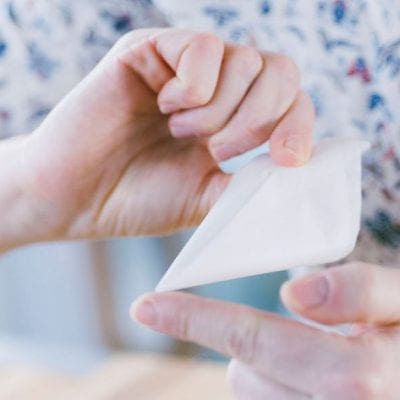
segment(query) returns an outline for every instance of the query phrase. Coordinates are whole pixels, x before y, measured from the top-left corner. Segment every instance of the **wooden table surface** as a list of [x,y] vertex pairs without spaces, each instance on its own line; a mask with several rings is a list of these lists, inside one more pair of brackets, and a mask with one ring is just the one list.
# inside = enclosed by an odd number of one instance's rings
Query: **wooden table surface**
[[122,354],[113,357],[87,376],[72,376],[56,374],[44,371],[38,371],[21,368],[5,369],[0,369],[0,400],[6,400],[110,400],[206,400],[210,399],[223,400],[231,400],[225,378],[226,365],[181,358],[162,357],[153,355],[144,355]]

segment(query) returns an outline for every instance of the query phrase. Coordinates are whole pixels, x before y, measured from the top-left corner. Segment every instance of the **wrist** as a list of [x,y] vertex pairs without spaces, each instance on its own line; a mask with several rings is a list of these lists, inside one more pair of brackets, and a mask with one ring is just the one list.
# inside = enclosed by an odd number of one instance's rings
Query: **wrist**
[[0,213],[1,217],[0,230],[0,254],[21,246],[41,241],[51,240],[51,236],[45,227],[46,225],[43,220],[44,215],[41,214],[39,203],[29,192],[26,182],[26,177],[25,152],[30,136],[19,136],[14,138],[0,141]]
[[23,192],[20,186],[21,160],[21,156],[23,152],[25,137],[22,136],[14,138],[0,141],[0,213],[1,217],[0,232],[0,253],[4,252],[18,246],[22,238],[22,226],[21,228],[23,208],[25,208],[23,204],[25,201]]

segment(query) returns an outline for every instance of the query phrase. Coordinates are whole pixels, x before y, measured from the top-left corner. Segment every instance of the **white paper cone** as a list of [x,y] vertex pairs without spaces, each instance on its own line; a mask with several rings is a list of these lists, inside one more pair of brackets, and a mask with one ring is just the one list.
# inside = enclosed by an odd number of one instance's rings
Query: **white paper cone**
[[175,290],[220,281],[307,265],[311,266],[336,261],[348,255],[354,248],[360,227],[361,201],[361,156],[369,143],[354,139],[325,139],[316,146],[309,164],[299,168],[287,168],[276,165],[265,155],[257,158],[233,176],[231,183],[173,263],[156,288],[157,291]]

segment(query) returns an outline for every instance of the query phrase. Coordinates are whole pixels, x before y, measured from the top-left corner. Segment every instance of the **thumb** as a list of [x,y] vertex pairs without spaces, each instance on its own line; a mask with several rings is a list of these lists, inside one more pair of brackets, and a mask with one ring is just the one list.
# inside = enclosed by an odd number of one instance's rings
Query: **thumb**
[[284,284],[281,290],[281,297],[287,307],[302,316],[320,323],[333,325],[345,323],[390,324],[400,321],[400,271],[392,268],[387,268],[361,263],[353,263],[333,268],[291,281]]

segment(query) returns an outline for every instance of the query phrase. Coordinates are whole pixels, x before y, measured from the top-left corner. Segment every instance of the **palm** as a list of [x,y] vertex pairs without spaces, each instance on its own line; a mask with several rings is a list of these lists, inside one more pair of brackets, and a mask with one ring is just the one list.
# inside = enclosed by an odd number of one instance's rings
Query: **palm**
[[165,141],[154,145],[146,149],[131,161],[103,206],[96,223],[100,232],[114,235],[167,233],[184,227],[193,226],[199,222],[215,200],[223,185],[222,180],[213,178],[222,178],[214,162],[209,155],[207,149],[203,146],[192,142],[178,143],[172,139],[165,139]]

